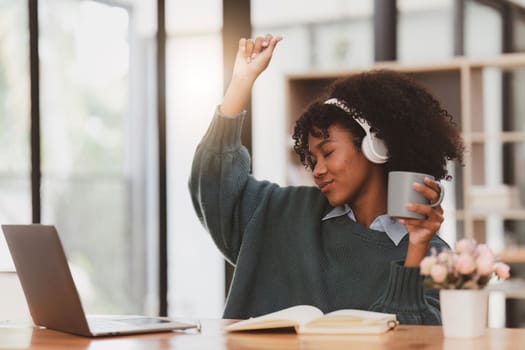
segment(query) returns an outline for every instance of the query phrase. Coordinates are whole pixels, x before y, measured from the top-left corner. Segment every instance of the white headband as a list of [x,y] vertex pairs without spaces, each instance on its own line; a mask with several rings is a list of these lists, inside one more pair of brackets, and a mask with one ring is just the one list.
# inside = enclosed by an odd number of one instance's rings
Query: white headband
[[326,104],[333,105],[337,107],[345,112],[349,114],[352,114],[357,112],[355,109],[351,108],[343,101],[336,98],[331,98],[327,100],[323,103]]
[[340,100],[336,98],[330,98],[324,102],[324,104],[333,105],[350,115],[365,131],[368,134],[370,131],[370,126],[366,120],[356,109],[350,107],[342,100]]

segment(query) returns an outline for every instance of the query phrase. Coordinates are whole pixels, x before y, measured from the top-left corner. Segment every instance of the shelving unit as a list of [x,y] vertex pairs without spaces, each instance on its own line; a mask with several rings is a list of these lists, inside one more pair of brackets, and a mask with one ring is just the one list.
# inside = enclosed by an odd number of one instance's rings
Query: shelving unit
[[[456,58],[438,64],[404,65],[397,63],[383,63],[361,70],[322,72],[310,72],[306,74],[287,75],[288,99],[287,111],[289,131],[293,128],[296,118],[313,99],[321,94],[328,85],[338,78],[371,69],[390,69],[406,73],[426,87],[442,104],[450,113],[461,130],[466,148],[463,167],[455,166],[455,202],[450,210],[456,222],[456,238],[471,237],[481,242],[487,242],[498,252],[503,260],[510,262],[525,262],[525,177],[519,177],[520,170],[525,168],[525,131],[524,122],[510,129],[495,128],[485,122],[502,117],[500,107],[496,116],[492,107],[492,114],[486,111],[487,101],[493,99],[502,103],[502,96],[485,96],[493,84],[486,79],[489,74],[501,80],[502,73],[525,71],[525,54],[505,54],[494,58],[482,59]],[[291,171],[288,177],[290,184],[304,184],[308,176],[296,176],[302,171],[296,156],[290,151],[289,163]],[[525,105],[521,105],[520,96],[516,96],[516,104],[512,106],[514,118],[518,120],[525,120]],[[512,172],[513,183],[504,184],[502,180],[494,182],[494,172],[502,178],[504,163]],[[514,240],[516,244],[509,244],[508,240]],[[494,153],[498,161],[494,162]],[[492,118],[487,119],[485,113]]]

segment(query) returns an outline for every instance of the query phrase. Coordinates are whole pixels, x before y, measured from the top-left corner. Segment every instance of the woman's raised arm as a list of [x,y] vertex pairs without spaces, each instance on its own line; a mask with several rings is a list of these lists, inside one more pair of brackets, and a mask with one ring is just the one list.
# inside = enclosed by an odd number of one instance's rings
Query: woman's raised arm
[[235,61],[232,78],[220,107],[221,112],[225,115],[233,117],[244,110],[249,98],[254,83],[257,78],[267,67],[272,57],[275,47],[282,37],[268,34],[264,37],[259,37],[252,39],[241,38],[239,41],[239,46]]

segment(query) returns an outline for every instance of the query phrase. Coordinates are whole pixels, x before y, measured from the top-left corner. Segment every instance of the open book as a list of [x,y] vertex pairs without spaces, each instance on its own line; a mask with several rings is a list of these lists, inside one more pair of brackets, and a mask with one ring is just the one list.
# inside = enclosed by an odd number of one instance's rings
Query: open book
[[272,313],[234,323],[225,327],[226,331],[243,331],[286,328],[294,328],[297,333],[302,334],[380,334],[396,327],[398,323],[395,314],[391,314],[352,309],[340,310],[324,314],[318,308],[308,305],[298,305]]

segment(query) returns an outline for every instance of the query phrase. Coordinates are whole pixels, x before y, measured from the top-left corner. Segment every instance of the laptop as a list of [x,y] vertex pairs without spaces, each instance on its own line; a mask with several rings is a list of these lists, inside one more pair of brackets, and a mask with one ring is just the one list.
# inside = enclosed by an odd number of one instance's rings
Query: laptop
[[36,325],[43,326],[50,329],[83,336],[91,337],[158,332],[199,328],[197,324],[176,321],[160,317],[134,316],[86,316],[83,309],[58,233],[54,226],[40,225],[2,225],[7,244],[9,249],[30,310],[33,321]]

